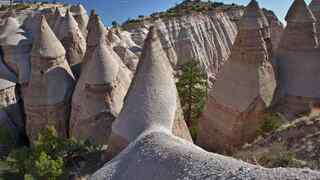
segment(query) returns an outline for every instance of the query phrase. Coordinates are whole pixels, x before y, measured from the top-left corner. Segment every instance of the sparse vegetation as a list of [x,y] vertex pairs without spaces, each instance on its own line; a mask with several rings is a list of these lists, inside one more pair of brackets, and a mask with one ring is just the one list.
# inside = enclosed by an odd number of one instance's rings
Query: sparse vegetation
[[44,179],[51,180],[60,179],[64,176],[68,175],[66,170],[70,164],[73,164],[75,159],[78,158],[84,157],[86,154],[101,151],[101,147],[90,144],[88,141],[83,142],[79,142],[74,139],[66,139],[58,137],[56,132],[54,128],[48,126],[48,128],[40,132],[38,137],[36,141],[29,147],[23,147],[12,151],[8,157],[2,163],[9,167],[11,176],[21,177],[18,179]]
[[198,120],[204,108],[206,96],[207,96],[207,75],[200,68],[196,62],[192,61],[192,62],[186,64],[181,67],[181,74],[177,83],[177,87],[181,100],[182,107],[183,109],[186,122],[190,130],[192,137],[195,139],[197,135],[197,128]]
[[263,166],[263,167],[272,168],[282,167],[301,168],[306,167],[308,166],[306,162],[297,159],[295,154],[294,153],[289,151],[286,144],[283,142],[277,142],[270,145],[267,150],[265,149],[259,149],[254,151],[246,150],[238,152],[235,156],[235,157],[243,160],[248,162]]
[[259,128],[259,134],[262,134],[269,133],[277,129],[282,125],[283,121],[281,119],[280,115],[276,113],[271,113],[267,112],[262,115],[263,120]]

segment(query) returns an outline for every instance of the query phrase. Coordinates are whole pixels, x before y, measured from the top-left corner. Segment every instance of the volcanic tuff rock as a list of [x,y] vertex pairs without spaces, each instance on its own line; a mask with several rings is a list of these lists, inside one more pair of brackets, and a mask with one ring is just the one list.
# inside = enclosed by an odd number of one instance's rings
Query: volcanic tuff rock
[[36,33],[34,33],[33,44],[31,55],[31,76],[27,90],[26,90],[24,99],[26,115],[27,116],[26,127],[27,133],[30,139],[34,140],[39,130],[49,125],[55,126],[59,136],[67,136],[67,129],[66,129],[69,116],[71,96],[74,84],[74,78],[70,68],[65,58],[65,50],[48,25],[44,16],[41,16],[37,26],[38,28]]
[[23,93],[29,81],[30,77],[30,59],[31,43],[30,39],[25,36],[25,32],[19,28],[19,25],[16,19],[10,17],[6,19],[6,22],[0,28],[0,45],[2,49],[2,56],[9,70],[13,72],[17,78],[17,80],[9,79],[11,81],[18,82],[21,86],[22,93]]
[[[124,28],[131,33],[131,37],[137,44],[141,46],[147,32],[146,28],[153,24],[158,24],[160,33],[159,34],[162,44],[172,65],[181,65],[191,60],[194,60],[200,63],[207,72],[210,78],[214,80],[216,75],[219,71],[224,63],[229,58],[231,46],[234,42],[237,32],[237,22],[233,19],[240,19],[243,14],[244,8],[239,6],[231,6],[234,8],[226,8],[223,10],[216,9],[216,10],[200,13],[184,14],[178,16],[168,17],[164,17],[159,19],[144,20],[134,23],[126,24]],[[271,40],[273,47],[277,47],[280,38],[283,30],[283,25],[271,11],[264,10],[270,25],[271,31]]]
[[[152,28],[145,43],[143,52],[133,81],[124,103],[125,105],[120,114],[112,126],[112,133],[110,137],[108,151],[107,155],[112,157],[118,153],[139,136],[144,130],[153,128],[162,129],[166,129],[170,132],[172,132],[174,127],[178,127],[182,128],[176,132],[191,141],[191,137],[184,121],[181,121],[177,115],[179,112],[177,101],[177,92],[173,78],[172,70],[168,60],[161,46],[161,44],[154,28]],[[136,114],[133,117],[132,114]]]
[[[151,179],[155,180],[206,179],[221,179],[225,180],[230,179],[285,179],[289,180],[300,179],[310,179],[315,180],[320,178],[320,173],[308,170],[288,169],[281,168],[277,169],[266,169],[258,166],[254,166],[234,159],[215,154],[208,153],[200,148],[185,140],[174,136],[171,132],[172,127],[174,123],[177,96],[173,92],[175,88],[174,81],[171,72],[167,70],[168,62],[163,61],[164,59],[158,58],[160,43],[155,36],[154,30],[151,30],[145,44],[143,57],[138,66],[137,73],[126,99],[124,107],[113,127],[114,133],[116,132],[122,139],[130,143],[120,154],[89,178],[91,180],[134,180]],[[142,82],[142,77],[146,77],[145,83]],[[159,72],[163,73],[159,77]]]
[[76,5],[71,6],[70,10],[72,13],[72,14],[77,22],[79,26],[79,28],[83,34],[84,37],[88,36],[87,35],[87,26],[89,18],[87,14],[87,12],[84,7],[80,4]]
[[[19,143],[21,140],[20,136],[24,131],[24,124],[22,104],[21,99],[19,95],[16,87],[16,83],[9,80],[16,79],[16,77],[6,66],[1,57],[0,62],[0,127],[2,131],[7,130],[13,142],[7,141],[5,142],[15,143]],[[5,155],[3,154],[8,152],[7,146],[11,147],[9,146],[12,144],[0,144],[0,155]]]
[[246,9],[245,13],[240,22],[238,35],[232,49],[231,55],[228,61],[226,62],[218,76],[214,86],[210,91],[206,107],[202,118],[199,123],[199,135],[196,143],[208,150],[215,152],[231,151],[244,143],[254,139],[261,122],[260,116],[271,103],[276,84],[273,68],[270,62],[270,55],[267,49],[267,42],[264,40],[270,38],[269,26],[262,11],[255,0],[252,0]]
[[75,65],[80,64],[84,56],[86,49],[86,41],[82,34],[82,33],[79,28],[77,23],[71,14],[69,10],[67,10],[67,12],[64,18],[62,18],[58,28],[56,32],[56,35],[66,50],[66,58],[69,63],[70,67]]
[[116,53],[117,53],[123,62],[131,71],[135,71],[137,67],[139,60],[138,56],[137,56],[131,51],[129,49],[126,45],[122,44],[118,45],[113,48]]
[[320,93],[319,89],[320,87],[319,83],[320,73],[319,69],[320,67],[319,57],[320,57],[319,45],[316,26],[316,20],[311,11],[303,0],[295,0],[292,5],[286,17],[287,25],[286,29],[285,29],[277,52],[276,63],[278,73],[278,81],[277,96],[275,99],[275,109],[283,113],[289,119],[299,114],[309,111],[311,104],[316,104],[320,102]]
[[94,10],[91,12],[87,28],[88,32],[87,37],[87,43],[86,52],[84,58],[83,57],[82,67],[85,67],[87,62],[92,59],[92,55],[95,49],[99,44],[100,41],[104,39],[106,41],[107,41],[106,36],[107,36],[107,32],[106,29],[101,21],[99,17]]
[[319,23],[320,17],[320,1],[318,0],[312,0],[309,6],[314,15],[317,20],[316,27],[317,28],[318,40],[320,39],[320,21]]
[[96,48],[91,60],[86,63],[79,80],[73,97],[72,106],[71,122],[70,135],[76,138],[85,140],[88,139],[92,142],[100,144],[107,144],[109,136],[111,132],[111,127],[112,123],[119,113],[122,108],[123,100],[131,82],[131,73],[123,63],[119,57],[114,53],[111,47],[107,45],[105,40],[103,37]]

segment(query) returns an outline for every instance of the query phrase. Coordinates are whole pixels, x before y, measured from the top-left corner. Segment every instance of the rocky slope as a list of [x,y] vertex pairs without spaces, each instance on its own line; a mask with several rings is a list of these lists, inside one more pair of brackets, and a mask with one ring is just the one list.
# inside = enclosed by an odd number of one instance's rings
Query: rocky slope
[[[186,13],[182,10],[183,6],[176,7],[158,15],[153,15],[149,18],[145,18],[138,20],[126,22],[122,27],[129,32],[130,32],[132,40],[137,44],[141,46],[148,30],[146,29],[153,24],[156,24],[159,28],[160,39],[170,61],[173,65],[178,66],[193,60],[198,61],[203,68],[208,74],[210,78],[214,80],[217,73],[228,58],[230,54],[230,49],[236,37],[238,29],[238,23],[244,12],[244,7],[235,5],[223,5],[216,7],[212,7],[208,9],[202,9]],[[272,11],[264,10],[270,25],[273,46],[277,47],[283,30],[283,26]],[[189,6],[193,7],[193,5],[184,5]]]

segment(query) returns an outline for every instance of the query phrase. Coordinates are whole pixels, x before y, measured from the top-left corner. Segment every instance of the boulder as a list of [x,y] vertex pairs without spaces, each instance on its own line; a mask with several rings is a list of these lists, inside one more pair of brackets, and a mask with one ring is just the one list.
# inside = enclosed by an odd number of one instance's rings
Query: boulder
[[276,84],[274,71],[270,61],[270,56],[267,45],[266,39],[270,38],[269,27],[262,11],[255,0],[252,0],[247,7],[245,13],[240,21],[239,30],[237,37],[233,46],[229,60],[226,62],[218,76],[213,88],[209,90],[209,95],[204,113],[199,123],[199,134],[197,140],[197,144],[207,150],[214,152],[230,152],[246,143],[255,139],[262,120],[261,116],[271,104]]

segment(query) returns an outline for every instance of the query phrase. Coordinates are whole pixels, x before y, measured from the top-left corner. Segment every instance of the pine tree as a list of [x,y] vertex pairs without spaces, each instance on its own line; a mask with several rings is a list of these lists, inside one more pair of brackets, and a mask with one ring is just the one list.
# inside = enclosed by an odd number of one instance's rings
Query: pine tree
[[203,110],[205,104],[205,100],[207,95],[207,75],[200,68],[196,62],[191,62],[186,64],[181,67],[181,74],[177,83],[177,87],[181,100],[182,107],[183,109],[186,122],[189,128],[196,126],[198,120]]

